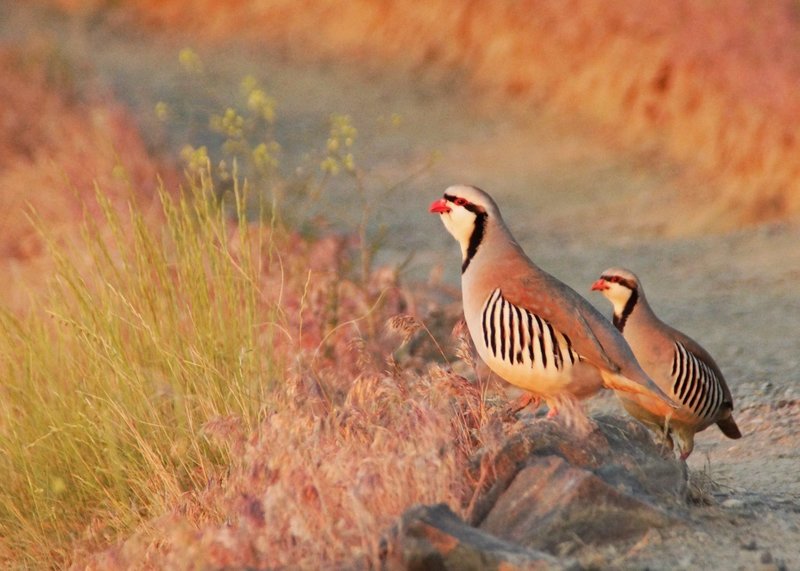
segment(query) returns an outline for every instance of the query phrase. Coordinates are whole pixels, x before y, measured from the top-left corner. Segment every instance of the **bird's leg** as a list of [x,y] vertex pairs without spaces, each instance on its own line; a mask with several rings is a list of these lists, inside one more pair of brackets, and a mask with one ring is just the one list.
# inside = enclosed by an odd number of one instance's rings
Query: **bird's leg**
[[671,414],[668,414],[665,418],[663,427],[661,427],[662,446],[669,449],[671,453],[674,449],[674,441],[672,437],[670,426]]
[[671,411],[670,413],[669,413],[665,416],[664,421],[663,432],[665,436],[668,436],[670,431],[670,423],[672,415]]
[[533,394],[534,393],[525,392],[508,406],[506,410],[506,415],[509,417],[514,417],[519,412],[528,406],[533,402],[534,408],[538,408],[541,402],[541,398]]
[[551,419],[558,415],[558,407],[555,405],[551,405],[548,412],[545,418]]
[[662,433],[662,447],[669,450],[671,453],[674,449],[674,441],[670,431]]

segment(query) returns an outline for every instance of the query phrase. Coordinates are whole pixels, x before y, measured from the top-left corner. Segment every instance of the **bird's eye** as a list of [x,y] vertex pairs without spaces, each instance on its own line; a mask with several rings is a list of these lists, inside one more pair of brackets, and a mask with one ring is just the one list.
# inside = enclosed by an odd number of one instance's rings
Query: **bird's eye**
[[453,201],[454,204],[458,206],[463,206],[469,203],[468,202],[467,200],[461,197],[456,197]]
[[619,283],[620,281],[620,280],[619,276],[612,276],[610,279],[611,282],[614,283]]

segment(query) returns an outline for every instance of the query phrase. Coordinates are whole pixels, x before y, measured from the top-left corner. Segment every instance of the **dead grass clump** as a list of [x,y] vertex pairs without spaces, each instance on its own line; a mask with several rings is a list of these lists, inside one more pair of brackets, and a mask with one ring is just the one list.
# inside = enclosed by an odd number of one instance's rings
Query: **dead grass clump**
[[[403,511],[413,504],[444,502],[463,510],[475,484],[468,479],[467,461],[479,445],[492,412],[487,409],[477,385],[435,367],[426,375],[401,366],[388,373],[380,365],[379,355],[392,352],[391,336],[351,346],[352,356],[338,355],[334,370],[295,369],[273,389],[275,398],[264,419],[247,435],[236,417],[217,418],[206,424],[203,431],[228,453],[231,463],[224,476],[209,482],[206,487],[186,494],[170,514],[147,525],[150,530],[89,559],[89,567],[110,569],[211,567],[296,568],[373,568],[379,564],[379,539]],[[379,353],[365,360],[358,353]],[[360,371],[353,378],[347,369]]]
[[714,472],[714,468],[707,455],[703,470],[693,470],[689,471],[688,480],[688,501],[693,504],[707,506],[717,504],[720,496],[729,495],[732,489],[718,481]]
[[688,499],[690,503],[698,505],[711,505],[714,503],[713,492],[719,490],[719,485],[712,477],[708,470],[702,471],[690,471],[688,481]]
[[234,460],[234,466],[212,504],[226,520],[201,527],[188,537],[167,533],[164,538],[168,546],[156,566],[193,563],[216,567],[236,566],[313,568],[318,567],[374,567],[378,562],[378,543],[381,535],[401,512],[415,503],[445,502],[459,507],[469,483],[464,478],[463,450],[459,450],[452,419],[453,406],[450,395],[434,386],[430,379],[412,374],[393,377],[378,375],[357,378],[344,393],[344,402],[336,403],[326,415],[317,415],[307,401],[307,389],[295,387],[295,395],[304,395],[278,407],[245,445],[244,455]]

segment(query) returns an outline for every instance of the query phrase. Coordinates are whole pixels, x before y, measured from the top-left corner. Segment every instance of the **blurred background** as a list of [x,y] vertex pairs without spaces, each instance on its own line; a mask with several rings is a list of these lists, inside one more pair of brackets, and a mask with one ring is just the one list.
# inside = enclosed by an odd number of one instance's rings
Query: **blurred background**
[[[428,201],[450,183],[476,183],[501,198],[512,224],[546,240],[618,240],[716,233],[761,223],[796,219],[800,209],[798,134],[800,61],[800,13],[796,0],[661,3],[643,0],[613,6],[599,0],[495,2],[329,1],[40,0],[0,2],[0,189],[3,263],[23,284],[42,249],[26,213],[31,205],[50,227],[68,229],[87,208],[96,185],[124,202],[132,192],[147,200],[162,180],[169,190],[177,189],[186,166],[207,156],[213,167],[229,173],[238,151],[229,145],[232,136],[252,154],[263,141],[261,179],[239,155],[236,167],[258,192],[280,195],[287,205],[307,210],[303,220],[347,229],[359,223],[362,202],[370,208],[369,231],[383,240],[383,255],[397,260],[410,250],[418,253],[411,271],[430,264],[424,251],[448,243],[424,212]],[[292,203],[295,191],[315,175],[336,175],[330,154],[352,174],[358,168],[360,189],[346,180],[322,197]],[[232,135],[224,115],[238,103],[265,125]],[[333,116],[355,129],[345,153],[330,148]]]

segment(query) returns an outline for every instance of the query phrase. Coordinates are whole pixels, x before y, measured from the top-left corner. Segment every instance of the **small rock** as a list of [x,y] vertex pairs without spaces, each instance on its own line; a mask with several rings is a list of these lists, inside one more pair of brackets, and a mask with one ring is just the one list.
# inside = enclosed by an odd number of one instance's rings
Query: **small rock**
[[479,526],[521,470],[542,457],[556,456],[562,458],[570,465],[590,472],[620,493],[663,508],[683,508],[688,499],[688,472],[685,464],[676,461],[672,453],[654,442],[648,430],[633,420],[607,416],[600,416],[593,419],[596,429],[580,441],[575,440],[574,434],[557,422],[546,420],[537,421],[510,438],[499,452],[489,459],[488,471],[484,457],[476,459],[472,469],[475,480],[480,479],[482,471],[491,474],[490,480],[486,481],[469,517],[469,523]]
[[758,547],[757,543],[755,539],[751,539],[745,543],[744,542],[741,546],[742,549],[750,551],[755,551]]
[[769,551],[763,551],[761,554],[760,558],[760,562],[763,564],[768,564],[773,562],[773,558],[771,552]]
[[746,505],[744,501],[740,499],[734,498],[730,498],[725,500],[720,504],[723,508],[734,509],[738,509],[742,508]]

